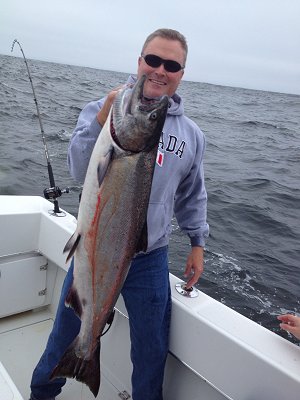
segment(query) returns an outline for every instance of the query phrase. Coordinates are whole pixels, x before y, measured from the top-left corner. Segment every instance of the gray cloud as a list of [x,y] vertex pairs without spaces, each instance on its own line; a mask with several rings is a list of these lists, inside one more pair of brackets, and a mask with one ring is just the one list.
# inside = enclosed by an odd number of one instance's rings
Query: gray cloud
[[[38,59],[127,72],[135,72],[139,53],[145,37],[151,32],[159,27],[168,27],[180,30],[187,38],[189,45],[189,56],[184,78],[188,80],[300,94],[300,25],[297,20],[300,13],[300,2],[296,0],[289,0],[285,2],[278,0],[244,0],[240,2],[233,0],[187,0],[183,2],[173,2],[171,8],[169,3],[156,0],[142,5],[140,1],[134,0],[125,3],[120,0],[101,1],[93,0],[71,0],[44,2],[37,0],[11,0],[1,7],[0,24],[0,53],[9,55],[12,41],[16,38],[20,41],[28,58]],[[14,55],[20,56],[16,51]]]

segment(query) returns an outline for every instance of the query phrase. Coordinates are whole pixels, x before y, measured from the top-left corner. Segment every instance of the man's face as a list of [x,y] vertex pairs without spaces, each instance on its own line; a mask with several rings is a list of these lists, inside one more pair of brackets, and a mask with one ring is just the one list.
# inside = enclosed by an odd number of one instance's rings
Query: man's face
[[[149,66],[143,58],[139,56],[138,65],[138,79],[144,74],[147,74],[147,79],[144,85],[144,96],[152,98],[155,97],[159,97],[163,95],[167,95],[171,97],[175,92],[180,82],[184,72],[182,69],[177,72],[167,72],[163,64],[156,68]],[[144,56],[151,54],[161,57],[163,59],[177,61],[182,66],[184,65],[185,57],[185,53],[181,46],[180,42],[173,40],[169,40],[164,38],[156,37],[147,45],[143,52]]]

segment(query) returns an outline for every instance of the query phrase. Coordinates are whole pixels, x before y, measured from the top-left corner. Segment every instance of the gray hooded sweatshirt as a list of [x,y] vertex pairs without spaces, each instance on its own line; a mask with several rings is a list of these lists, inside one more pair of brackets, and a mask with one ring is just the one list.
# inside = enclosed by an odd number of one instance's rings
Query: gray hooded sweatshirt
[[[206,220],[207,208],[207,195],[204,182],[203,160],[205,147],[205,136],[195,123],[184,115],[184,109],[182,100],[179,95],[174,94],[171,99],[160,141],[154,173],[147,218],[148,232],[148,252],[168,244],[170,234],[172,230],[172,219],[175,214],[179,226],[189,237],[192,246],[204,246],[209,230]],[[77,124],[70,141],[68,152],[68,163],[71,175],[77,181],[83,184],[92,151],[102,128],[97,119],[96,115],[103,105],[106,98],[88,103],[80,113]],[[136,78],[131,76],[127,82],[131,83],[135,82]]]

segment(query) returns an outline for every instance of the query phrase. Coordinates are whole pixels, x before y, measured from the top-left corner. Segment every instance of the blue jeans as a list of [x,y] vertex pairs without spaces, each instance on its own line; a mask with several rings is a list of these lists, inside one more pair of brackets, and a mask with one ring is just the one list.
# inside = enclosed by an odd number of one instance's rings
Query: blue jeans
[[[132,400],[162,400],[162,386],[166,359],[168,351],[169,331],[171,311],[171,300],[169,280],[167,247],[163,247],[146,254],[137,255],[133,260],[121,293],[123,296],[129,317],[131,344],[131,359],[133,364],[132,385]],[[38,400],[42,400],[57,396],[67,379],[61,378],[49,381],[50,375],[65,351],[77,335],[80,329],[80,321],[71,308],[65,307],[64,301],[73,280],[73,261],[65,279],[53,329],[50,335],[44,352],[33,373],[31,384],[32,395]]]

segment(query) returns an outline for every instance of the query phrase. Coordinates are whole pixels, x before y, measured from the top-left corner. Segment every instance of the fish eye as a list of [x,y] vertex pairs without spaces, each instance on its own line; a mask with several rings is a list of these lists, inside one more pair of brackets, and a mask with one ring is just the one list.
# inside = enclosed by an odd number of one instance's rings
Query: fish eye
[[152,112],[150,116],[151,121],[152,120],[156,120],[157,118],[157,112]]

